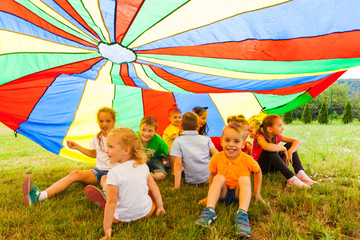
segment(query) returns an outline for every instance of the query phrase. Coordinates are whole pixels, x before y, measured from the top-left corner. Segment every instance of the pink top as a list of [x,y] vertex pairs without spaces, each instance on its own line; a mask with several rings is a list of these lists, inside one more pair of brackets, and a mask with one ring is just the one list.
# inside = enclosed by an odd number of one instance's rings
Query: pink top
[[[258,161],[258,159],[263,149],[261,147],[257,142],[257,138],[260,137],[264,138],[266,140],[265,136],[262,135],[260,134],[256,136],[253,142],[253,144],[252,155],[251,155],[254,159],[254,160]],[[281,141],[282,137],[283,136],[277,136],[276,139],[276,144],[277,144]]]

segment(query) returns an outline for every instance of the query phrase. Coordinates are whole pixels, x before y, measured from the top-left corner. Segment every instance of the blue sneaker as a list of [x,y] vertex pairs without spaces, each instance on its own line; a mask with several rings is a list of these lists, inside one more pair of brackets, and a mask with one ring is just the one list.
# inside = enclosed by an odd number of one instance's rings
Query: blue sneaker
[[239,209],[236,214],[235,217],[235,227],[236,233],[242,236],[249,237],[251,236],[251,232],[250,229],[248,216],[247,212],[241,209]]
[[216,214],[214,209],[209,207],[208,207],[204,209],[198,218],[195,222],[196,225],[204,226],[205,227],[209,227],[216,219]]
[[95,204],[102,210],[104,210],[106,203],[106,197],[103,191],[100,190],[94,186],[90,185],[87,185],[84,191],[86,196],[89,200]]
[[24,198],[24,201],[26,205],[33,205],[38,201],[41,191],[34,185],[30,176],[28,176],[24,181],[22,187],[23,194]]

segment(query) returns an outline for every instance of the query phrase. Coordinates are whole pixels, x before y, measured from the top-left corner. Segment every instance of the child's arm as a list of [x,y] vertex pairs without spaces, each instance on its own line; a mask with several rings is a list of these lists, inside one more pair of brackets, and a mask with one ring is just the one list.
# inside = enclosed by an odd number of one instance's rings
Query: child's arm
[[[209,181],[209,190],[212,183],[213,179],[216,175],[218,173],[214,172],[210,172]],[[202,204],[206,204],[207,202],[207,196],[206,198],[199,200],[199,202],[197,203]]]
[[254,172],[254,191],[255,203],[259,200],[265,204],[265,202],[262,198],[260,193],[262,181],[262,173],[260,169],[258,172]]
[[104,231],[105,233],[105,237],[111,237],[111,233],[112,229],[111,228],[117,202],[118,194],[118,187],[114,185],[107,185],[106,190],[107,201],[105,207],[103,225]]
[[182,163],[182,158],[180,157],[175,157],[174,172],[174,189],[179,189],[181,184],[181,180],[182,166],[183,168]]
[[292,143],[292,144],[291,148],[287,150],[289,154],[289,157],[291,157],[293,153],[297,151],[300,147],[301,146],[301,142],[300,141],[296,139],[283,136],[282,137],[281,141],[288,143]]
[[178,137],[180,136],[176,134],[173,134],[171,137],[172,140],[174,140]]
[[92,149],[85,148],[78,144],[78,143],[71,141],[67,141],[67,145],[70,149],[74,149],[77,150],[85,155],[89,157],[96,158],[96,150]]
[[165,209],[164,211],[163,204],[161,194],[159,189],[156,183],[151,175],[149,175],[147,180],[147,184],[151,195],[153,200],[155,201],[156,207],[156,215],[157,217],[160,213],[165,214],[166,214]]
[[287,151],[286,147],[272,143],[268,143],[263,137],[257,137],[256,140],[259,145],[260,145],[263,150],[271,152],[286,151]]
[[214,147],[210,149],[210,152],[211,156],[212,156],[217,153],[218,153],[218,150]]

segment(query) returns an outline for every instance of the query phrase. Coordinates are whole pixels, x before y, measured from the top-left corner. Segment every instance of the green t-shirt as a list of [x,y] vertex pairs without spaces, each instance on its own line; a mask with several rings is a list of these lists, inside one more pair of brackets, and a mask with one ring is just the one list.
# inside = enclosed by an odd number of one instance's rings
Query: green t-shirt
[[[169,149],[167,145],[160,135],[156,134],[154,134],[154,135],[151,139],[147,145],[143,145],[143,149],[145,153],[148,157],[149,159],[159,157],[163,158],[164,156],[168,155],[169,151]],[[139,131],[135,133],[137,133],[141,141],[140,131],[139,133]]]

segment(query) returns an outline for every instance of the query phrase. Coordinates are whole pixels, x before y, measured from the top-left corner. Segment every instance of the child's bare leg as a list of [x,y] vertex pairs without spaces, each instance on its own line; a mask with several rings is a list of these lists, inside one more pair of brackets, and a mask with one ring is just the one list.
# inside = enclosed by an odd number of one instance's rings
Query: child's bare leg
[[238,180],[238,189],[236,189],[235,197],[238,198],[239,198],[239,209],[242,209],[246,211],[247,213],[250,204],[251,198],[251,182],[250,178],[245,176],[241,176]]
[[69,173],[69,174],[52,185],[47,189],[45,190],[49,198],[57,194],[62,192],[68,188],[72,183],[76,182],[80,182],[86,184],[93,184],[97,183],[97,180],[94,173],[90,170],[74,170]]
[[162,180],[166,178],[166,175],[164,173],[160,172],[153,172],[155,173],[151,173],[151,175],[154,179],[155,180]]
[[225,184],[225,177],[221,175],[217,174],[213,179],[213,180],[209,189],[207,199],[207,203],[206,207],[210,207],[215,208],[217,202],[220,196],[224,198],[225,197],[227,192],[227,188]]

